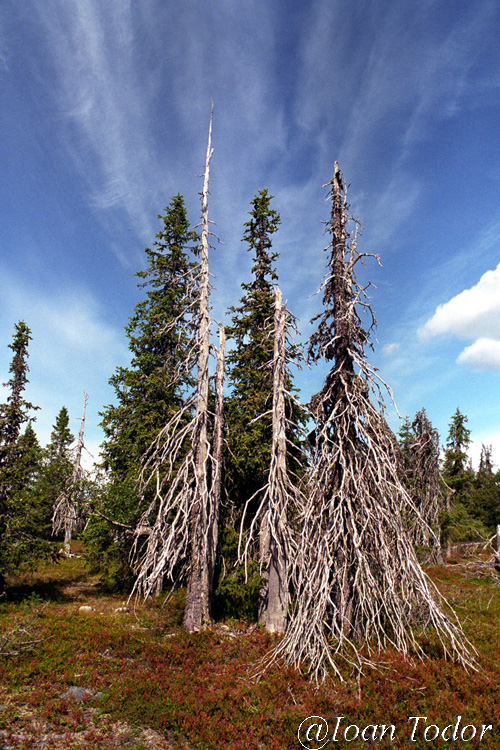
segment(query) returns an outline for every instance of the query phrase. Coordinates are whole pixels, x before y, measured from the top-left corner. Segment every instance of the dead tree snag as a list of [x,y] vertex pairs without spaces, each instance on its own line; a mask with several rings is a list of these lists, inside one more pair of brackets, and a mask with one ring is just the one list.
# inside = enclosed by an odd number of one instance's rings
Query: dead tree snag
[[284,633],[288,619],[290,563],[295,554],[295,542],[289,518],[290,511],[297,511],[301,504],[300,482],[297,476],[291,477],[289,442],[287,435],[290,425],[286,412],[286,398],[292,395],[286,391],[286,383],[290,380],[287,368],[287,331],[289,327],[289,315],[283,302],[281,290],[276,286],[274,310],[274,352],[272,364],[273,374],[272,433],[271,458],[267,485],[260,491],[261,498],[259,506],[251,522],[245,545],[242,544],[245,514],[241,521],[240,544],[240,558],[247,560],[256,528],[259,523],[259,543],[260,563],[265,583],[261,595],[260,619],[268,632]]
[[78,526],[81,521],[81,509],[78,497],[79,492],[78,487],[80,481],[83,477],[83,471],[81,462],[84,445],[84,434],[86,414],[86,408],[88,400],[88,394],[84,393],[84,404],[78,440],[76,448],[72,474],[69,484],[60,494],[54,504],[52,523],[52,534],[55,535],[64,531],[64,550],[67,556],[70,554],[70,543],[73,535]]
[[[301,512],[302,530],[294,560],[293,578],[296,601],[284,638],[264,662],[264,666],[281,657],[289,664],[298,666],[305,662],[316,679],[324,678],[329,665],[340,678],[341,674],[334,657],[339,655],[359,668],[376,651],[391,646],[403,652],[423,653],[414,628],[431,628],[436,632],[445,653],[467,666],[474,662],[466,640],[454,618],[444,613],[442,600],[420,567],[400,509],[411,501],[399,478],[394,437],[385,420],[374,370],[367,361],[364,349],[375,321],[364,289],[356,282],[355,265],[367,255],[357,252],[356,237],[348,232],[349,208],[339,166],[335,163],[334,177],[329,184],[332,207],[329,224],[328,271],[322,286],[324,310],[316,319],[317,329],[310,339],[309,354],[312,363],[322,358],[333,363],[322,389],[311,401],[310,408],[316,424],[312,441],[314,445],[307,497]],[[369,327],[363,326],[362,312],[369,314]],[[374,387],[379,397],[377,408],[372,400]]]
[[222,390],[224,366],[224,332],[221,330],[216,379],[216,409],[214,438],[210,441],[208,404],[209,384],[208,366],[210,350],[209,269],[208,263],[209,243],[208,194],[210,160],[213,152],[211,145],[212,118],[211,114],[202,195],[201,261],[198,275],[192,279],[193,293],[188,295],[197,302],[197,343],[188,353],[184,363],[185,372],[196,366],[197,380],[196,393],[186,399],[158,435],[145,459],[141,475],[143,487],[156,484],[155,498],[140,521],[132,556],[138,574],[133,593],[149,596],[164,577],[176,582],[186,576],[188,584],[184,623],[189,632],[197,631],[211,619],[211,600],[218,533],[222,432]]

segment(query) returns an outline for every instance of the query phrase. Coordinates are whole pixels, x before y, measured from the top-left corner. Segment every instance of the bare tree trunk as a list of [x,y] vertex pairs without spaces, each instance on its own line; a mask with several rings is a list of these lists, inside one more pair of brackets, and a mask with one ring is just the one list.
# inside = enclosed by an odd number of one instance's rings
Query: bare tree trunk
[[[134,534],[135,539],[131,554],[131,561],[138,574],[130,598],[135,595],[150,596],[160,580],[168,579],[175,583],[187,577],[187,593],[184,620],[185,628],[190,632],[199,631],[203,625],[211,621],[211,600],[217,543],[222,463],[222,391],[224,364],[224,331],[221,329],[216,378],[216,411],[213,440],[209,435],[209,413],[208,409],[209,381],[208,365],[210,352],[209,275],[208,255],[209,249],[208,189],[210,160],[213,152],[211,145],[212,117],[211,113],[202,197],[201,259],[198,274],[190,276],[189,291],[186,300],[196,317],[197,337],[180,367],[186,372],[197,367],[197,387],[195,393],[186,398],[154,440],[144,460],[139,481],[143,492],[148,487],[155,489],[154,498],[144,513]],[[194,406],[195,415],[186,421]],[[197,300],[195,308],[191,299]]]
[[270,538],[268,524],[266,529],[269,542],[269,550],[267,606],[263,615],[263,621],[267,631],[281,633],[285,631],[289,604],[288,581],[288,567],[283,530],[287,522],[286,514],[287,456],[285,403],[286,331],[286,314],[283,308],[281,289],[276,288],[274,326],[275,331],[273,369],[273,407],[272,470],[276,474],[271,476],[269,491],[269,510],[276,515],[276,533]]
[[222,489],[223,451],[224,427],[224,411],[223,388],[225,369],[225,330],[222,322],[219,326],[219,348],[217,352],[217,360],[215,382],[215,402],[214,423],[212,443],[212,461],[213,463],[211,485],[211,490],[217,509],[219,508],[221,499]]
[[89,396],[84,391],[84,405],[79,434],[74,465],[73,480],[76,481],[81,477],[82,471],[81,464],[81,460],[84,444],[84,434],[86,415],[86,408]]
[[305,504],[301,491],[292,481],[287,464],[287,427],[289,423],[286,416],[285,407],[287,364],[287,313],[283,305],[281,291],[276,287],[275,296],[273,374],[273,403],[271,459],[267,485],[260,492],[262,499],[250,525],[247,540],[241,552],[245,513],[241,522],[239,559],[247,562],[255,528],[259,525],[259,547],[261,568],[265,582],[260,593],[259,619],[269,632],[284,633],[287,621],[289,601],[289,561],[296,551],[293,537],[288,518],[290,507],[296,511]]
[[190,566],[184,622],[185,627],[190,633],[199,630],[203,624],[211,621],[210,603],[213,574],[213,559],[216,553],[211,549],[214,537],[217,538],[217,522],[209,495],[208,476],[209,447],[208,436],[208,405],[209,377],[208,373],[210,316],[209,311],[209,273],[208,258],[209,236],[208,201],[209,169],[210,161],[213,151],[211,146],[212,114],[211,112],[202,197],[201,271],[198,344],[198,385],[196,403],[196,428],[193,447],[195,468],[195,486],[190,514],[191,540]]

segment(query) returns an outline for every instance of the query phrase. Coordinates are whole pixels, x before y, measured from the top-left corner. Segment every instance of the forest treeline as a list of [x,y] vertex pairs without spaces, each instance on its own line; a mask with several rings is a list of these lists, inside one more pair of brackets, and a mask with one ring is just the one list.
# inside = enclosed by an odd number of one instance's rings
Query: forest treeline
[[[212,150],[208,141],[200,233],[189,223],[183,197],[177,194],[159,217],[160,228],[152,247],[145,250],[146,268],[137,274],[143,294],[125,329],[132,361],[110,376],[116,399],[100,412],[105,436],[100,463],[92,475],[81,468],[85,409],[78,442],[70,432],[67,408],[60,408],[47,446],[41,447],[33,427],[37,407],[26,400],[30,330],[23,320],[15,326],[6,402],[0,406],[0,571],[3,576],[67,552],[71,536],[83,538],[90,571],[100,574],[103,585],[147,598],[181,585],[187,587],[185,627],[194,632],[215,618],[234,617],[261,621],[268,630],[284,634],[269,660],[282,657],[291,664],[307,661],[319,677],[339,652],[360,661],[363,642],[369,649],[391,644],[402,650],[420,650],[412,628],[424,624],[435,631],[449,654],[468,664],[472,658],[460,629],[426,580],[422,564],[442,561],[454,545],[490,540],[500,519],[500,472],[495,470],[490,446],[482,446],[479,468],[475,471],[468,456],[470,437],[466,415],[456,408],[444,446],[424,409],[404,420],[397,437],[388,427],[376,389],[385,387],[365,357],[374,321],[365,291],[356,281],[356,263],[367,256],[357,250],[357,222],[350,216],[346,188],[337,164],[330,185],[331,216],[327,225],[326,273],[322,286],[324,309],[313,322],[316,329],[304,349],[294,341],[294,314],[282,304],[272,240],[282,220],[265,188],[254,196],[241,238],[254,263],[225,331],[220,325],[217,346],[210,343],[208,178]],[[303,406],[293,382],[293,366],[329,361],[331,368],[319,393]],[[209,372],[209,356],[216,358]]]

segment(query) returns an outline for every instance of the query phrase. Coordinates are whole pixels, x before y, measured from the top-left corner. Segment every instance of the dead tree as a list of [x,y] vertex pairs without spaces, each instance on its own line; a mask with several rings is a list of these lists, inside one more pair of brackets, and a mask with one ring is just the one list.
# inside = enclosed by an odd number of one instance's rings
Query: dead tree
[[260,491],[261,501],[253,518],[244,546],[242,542],[245,514],[241,521],[240,544],[240,558],[247,562],[255,531],[259,523],[259,547],[261,568],[265,582],[263,587],[260,619],[268,632],[284,633],[287,622],[289,603],[289,577],[290,561],[294,555],[294,538],[289,519],[290,511],[295,510],[300,506],[300,492],[298,478],[291,475],[287,460],[289,453],[287,434],[286,397],[292,395],[286,391],[287,373],[287,345],[288,313],[283,304],[281,289],[275,288],[273,379],[272,431],[271,459],[267,485]]
[[84,402],[83,411],[73,465],[73,469],[69,484],[63,490],[55,501],[52,520],[52,534],[56,535],[64,531],[64,550],[66,555],[70,556],[70,545],[73,535],[81,523],[81,510],[79,499],[79,485],[84,475],[81,461],[84,445],[84,434],[88,394],[84,393]]
[[[208,405],[209,381],[208,365],[210,344],[209,277],[208,252],[209,244],[208,193],[210,160],[213,152],[211,145],[212,116],[211,114],[202,197],[201,268],[198,343],[198,384],[196,404],[196,428],[193,444],[195,471],[195,487],[189,520],[191,531],[191,541],[190,564],[184,624],[189,632],[199,629],[203,623],[211,620],[210,606],[213,571],[213,562],[217,540],[217,528],[216,509],[212,506],[213,494],[209,492],[208,474],[209,470]],[[211,548],[215,536],[215,549]]]
[[[214,441],[210,441],[208,404],[209,384],[208,366],[210,349],[209,272],[208,262],[209,242],[208,193],[210,160],[213,152],[211,145],[212,116],[211,114],[202,197],[201,266],[194,282],[198,287],[197,299],[198,333],[196,343],[184,365],[188,371],[196,359],[197,381],[197,392],[186,399],[155,440],[144,463],[141,477],[144,487],[156,484],[155,499],[141,519],[133,552],[133,561],[138,574],[133,592],[147,597],[165,577],[175,582],[187,576],[187,594],[184,624],[189,633],[196,631],[211,619],[210,608],[217,543],[220,490],[222,409],[221,405],[224,355],[224,337],[222,329],[216,379],[216,397],[217,409]],[[194,416],[190,419],[185,418],[194,410]]]
[[412,426],[413,433],[406,456],[405,477],[414,508],[408,507],[402,509],[408,520],[411,536],[415,544],[427,547],[439,548],[440,544],[438,532],[439,514],[443,507],[442,484],[439,468],[439,434],[432,426],[426,415],[424,409],[416,413]]
[[[367,361],[364,348],[369,342],[369,332],[375,321],[364,289],[355,281],[355,267],[366,255],[357,252],[355,232],[352,238],[348,230],[348,205],[339,168],[336,162],[334,176],[329,186],[332,208],[327,230],[331,238],[328,247],[328,272],[322,286],[325,311],[317,317],[318,327],[310,339],[309,356],[314,363],[321,358],[334,362],[322,389],[311,401],[311,411],[316,423],[308,496],[301,513],[302,530],[294,561],[293,580],[296,600],[284,638],[264,662],[264,667],[282,656],[287,664],[298,666],[305,662],[316,679],[324,678],[329,665],[341,678],[336,653],[359,668],[377,650],[392,646],[400,651],[424,654],[414,628],[433,629],[446,653],[465,665],[474,663],[466,639],[452,616],[445,614],[439,595],[421,569],[400,510],[410,499],[398,476],[394,436],[386,424],[380,401],[376,407],[370,398],[377,376]],[[369,316],[370,326],[366,329],[361,316],[364,310]]]

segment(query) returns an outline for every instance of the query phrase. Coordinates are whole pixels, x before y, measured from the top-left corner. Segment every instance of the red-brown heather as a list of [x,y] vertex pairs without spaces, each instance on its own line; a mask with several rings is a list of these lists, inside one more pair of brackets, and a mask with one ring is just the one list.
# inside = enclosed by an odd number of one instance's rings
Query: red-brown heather
[[[220,622],[198,634],[188,635],[182,628],[184,593],[181,589],[162,610],[162,598],[127,612],[123,610],[121,597],[104,593],[93,579],[89,579],[84,558],[72,558],[8,581],[10,597],[0,608],[0,633],[6,633],[16,619],[21,624],[43,607],[40,616],[31,623],[33,634],[42,639],[31,652],[16,658],[0,658],[0,736],[5,747],[20,748],[36,747],[40,738],[49,737],[51,748],[109,748],[126,747],[245,750],[280,750],[298,747],[297,728],[306,717],[317,714],[332,722],[336,716],[345,716],[344,725],[393,724],[399,729],[390,748],[409,748],[408,716],[428,716],[430,722],[444,728],[461,714],[468,725],[493,725],[479,745],[476,737],[466,746],[497,750],[500,725],[500,664],[496,655],[500,636],[500,588],[489,578],[481,578],[470,570],[470,559],[455,557],[448,564],[426,570],[460,617],[466,634],[478,649],[479,670],[470,672],[443,659],[439,645],[427,634],[420,640],[428,657],[422,662],[407,654],[384,651],[377,660],[377,666],[356,677],[341,662],[345,683],[327,678],[322,685],[312,685],[305,674],[275,665],[257,682],[249,678],[254,664],[274,645],[276,637],[237,621]],[[77,703],[60,697],[73,684],[104,694],[101,699]],[[426,742],[419,731],[411,747],[463,747],[462,742]],[[354,740],[348,747],[371,748],[371,743]],[[78,612],[81,605],[92,605],[92,612]]]

